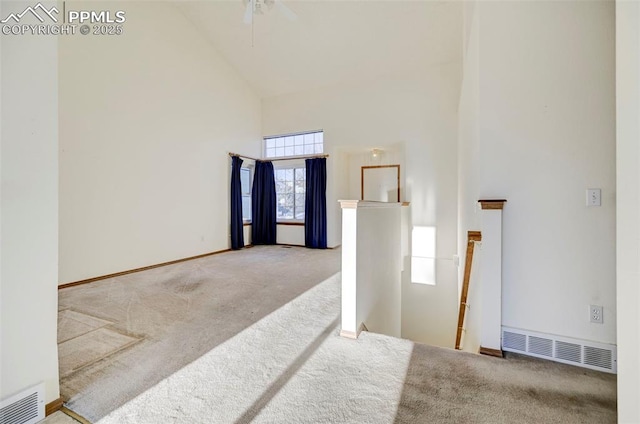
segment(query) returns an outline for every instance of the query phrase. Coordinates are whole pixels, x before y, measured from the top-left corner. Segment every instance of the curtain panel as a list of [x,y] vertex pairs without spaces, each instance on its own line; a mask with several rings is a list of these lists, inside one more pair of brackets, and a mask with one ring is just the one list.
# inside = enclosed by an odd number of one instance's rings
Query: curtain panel
[[254,179],[252,189],[252,244],[257,245],[269,245],[276,244],[276,196],[274,170],[272,162],[268,161],[257,161],[255,166]]
[[231,182],[231,196],[230,200],[231,214],[231,246],[234,251],[244,247],[244,238],[242,208],[242,197],[241,178],[240,173],[243,160],[237,156],[233,156],[232,159]]
[[305,208],[305,246],[311,248],[327,249],[327,224],[326,201],[326,158],[315,158],[313,159],[306,159],[306,185]]

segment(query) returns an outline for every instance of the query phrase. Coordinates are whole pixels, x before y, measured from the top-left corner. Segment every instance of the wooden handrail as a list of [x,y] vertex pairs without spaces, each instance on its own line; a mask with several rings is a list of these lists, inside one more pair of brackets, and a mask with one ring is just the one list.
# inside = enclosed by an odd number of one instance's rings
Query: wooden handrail
[[459,350],[460,348],[465,315],[466,310],[468,293],[475,242],[480,242],[482,239],[480,231],[468,231],[468,238],[463,283],[459,310],[457,331],[456,338],[455,349]]

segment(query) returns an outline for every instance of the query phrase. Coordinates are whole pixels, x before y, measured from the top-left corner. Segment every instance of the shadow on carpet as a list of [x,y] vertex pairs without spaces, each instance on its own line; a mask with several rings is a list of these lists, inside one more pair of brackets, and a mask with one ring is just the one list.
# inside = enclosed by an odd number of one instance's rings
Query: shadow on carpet
[[616,423],[616,376],[596,371],[510,353],[503,359],[416,344],[414,345],[395,422],[400,423],[561,423],[566,424],[577,423]]

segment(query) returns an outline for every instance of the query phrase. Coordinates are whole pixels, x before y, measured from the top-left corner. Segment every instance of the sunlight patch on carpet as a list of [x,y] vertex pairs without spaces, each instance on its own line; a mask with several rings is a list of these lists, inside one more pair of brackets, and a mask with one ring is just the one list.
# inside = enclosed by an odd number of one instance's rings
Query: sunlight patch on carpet
[[392,423],[395,416],[413,344],[408,341],[367,333],[356,341],[339,337],[340,291],[340,274],[336,274],[254,324],[103,418],[99,423],[210,422],[239,423],[249,419],[258,422],[318,422],[339,417],[342,422]]

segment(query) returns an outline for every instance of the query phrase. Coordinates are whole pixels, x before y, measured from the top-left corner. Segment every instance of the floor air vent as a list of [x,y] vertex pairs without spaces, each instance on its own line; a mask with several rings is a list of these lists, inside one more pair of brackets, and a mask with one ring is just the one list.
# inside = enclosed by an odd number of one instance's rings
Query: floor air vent
[[0,424],[33,424],[45,419],[44,390],[44,384],[38,385],[19,393],[0,402]]
[[613,361],[612,352],[609,350],[588,346],[584,346],[584,363],[596,367],[601,368],[612,369],[613,365]]
[[504,351],[514,352],[597,370],[612,373],[617,373],[616,346],[552,335],[505,327],[502,327],[502,347]]
[[512,332],[504,330],[503,333],[503,348],[516,351],[526,352],[526,337],[525,335]]
[[537,337],[533,336],[529,336],[529,351],[536,354],[549,357],[553,357],[553,341],[549,339],[545,338]]
[[579,344],[569,343],[561,341],[556,341],[556,357],[565,361],[580,363],[581,361],[581,347]]

